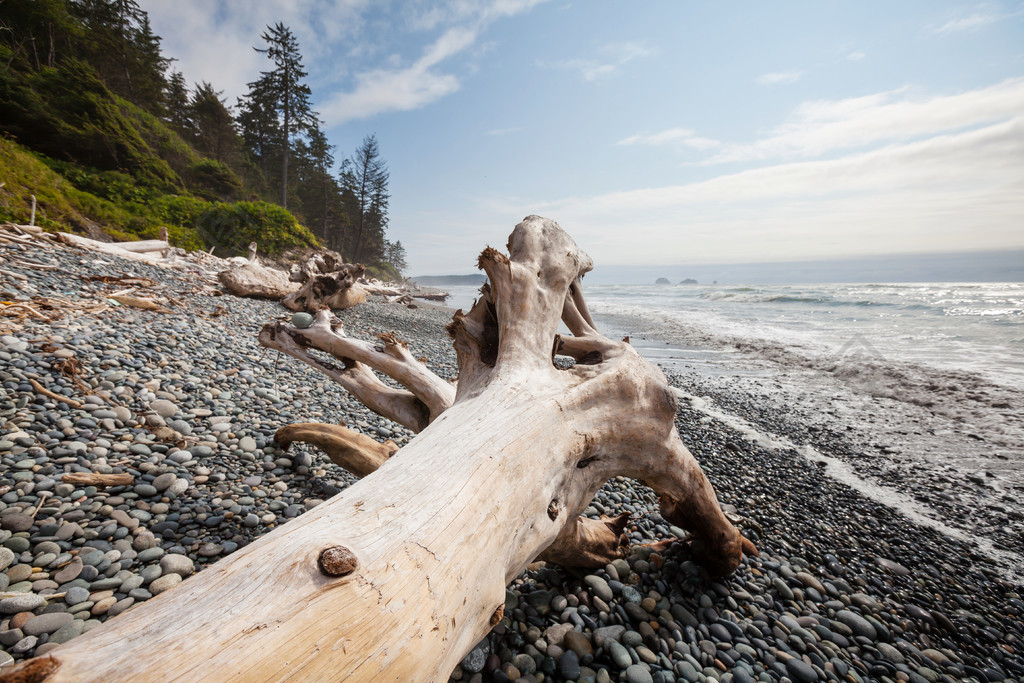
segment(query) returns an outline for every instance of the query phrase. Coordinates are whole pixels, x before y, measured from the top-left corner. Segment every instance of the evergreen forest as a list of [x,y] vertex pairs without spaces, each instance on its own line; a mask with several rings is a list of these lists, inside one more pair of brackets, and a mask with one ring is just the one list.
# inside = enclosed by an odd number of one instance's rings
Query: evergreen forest
[[254,48],[265,57],[265,70],[254,74],[244,96],[231,104],[212,82],[190,83],[163,51],[146,14],[135,0],[0,0],[0,221],[28,222],[34,195],[38,226],[119,241],[155,238],[164,226],[173,245],[191,250],[212,248],[221,256],[243,253],[250,240],[259,243],[261,252],[272,256],[291,248],[323,246],[340,252],[347,261],[366,263],[371,274],[397,280],[406,264],[402,244],[388,240],[389,171],[375,136],[370,134],[346,157],[327,139],[323,124],[314,108],[298,40],[288,27],[278,22],[254,38]]

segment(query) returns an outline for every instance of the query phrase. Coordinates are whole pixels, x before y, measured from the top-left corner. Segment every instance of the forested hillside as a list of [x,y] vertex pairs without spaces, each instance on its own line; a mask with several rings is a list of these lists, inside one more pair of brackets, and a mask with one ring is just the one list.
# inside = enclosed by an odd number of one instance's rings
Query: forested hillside
[[389,173],[375,137],[369,134],[348,157],[335,162],[336,147],[329,142],[312,102],[299,45],[288,27],[277,23],[255,38],[253,47],[266,56],[266,71],[254,74],[245,96],[229,104],[214,83],[191,84],[162,51],[147,16],[134,0],[0,0],[0,221],[28,222],[33,194],[38,201],[36,223],[45,227],[122,240],[154,237],[167,225],[173,245],[191,249],[216,247],[219,255],[240,252],[253,239],[266,254],[294,247],[323,245],[394,278],[405,267],[402,244],[388,240]]

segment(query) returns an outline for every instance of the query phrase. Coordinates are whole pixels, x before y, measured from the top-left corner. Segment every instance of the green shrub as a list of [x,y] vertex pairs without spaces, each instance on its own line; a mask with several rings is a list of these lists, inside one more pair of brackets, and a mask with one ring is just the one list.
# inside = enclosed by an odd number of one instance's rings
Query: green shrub
[[259,245],[260,252],[267,255],[276,255],[288,249],[304,247],[319,247],[320,243],[310,231],[299,223],[293,215],[282,207],[264,202],[238,202],[234,203],[216,203],[199,217],[197,224],[199,234],[206,244],[217,247],[219,256],[240,255],[247,252],[248,244],[254,241]]
[[199,159],[190,167],[188,175],[190,189],[205,198],[213,200],[225,200],[237,197],[242,192],[242,182],[236,173],[223,163],[205,157]]
[[375,278],[384,281],[401,282],[403,279],[399,271],[395,269],[392,264],[385,262],[381,262],[366,267],[366,273],[368,277]]
[[168,225],[168,240],[171,245],[189,251],[197,251],[204,250],[205,245],[196,228],[176,225]]
[[147,206],[158,223],[164,224],[195,227],[198,223],[200,217],[214,205],[210,202],[187,195],[164,195],[157,198]]

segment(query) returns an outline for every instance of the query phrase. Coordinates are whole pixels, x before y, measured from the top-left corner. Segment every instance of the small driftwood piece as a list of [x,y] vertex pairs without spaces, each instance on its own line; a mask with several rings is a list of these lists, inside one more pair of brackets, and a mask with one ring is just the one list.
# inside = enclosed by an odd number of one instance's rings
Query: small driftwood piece
[[381,443],[363,434],[354,431],[342,425],[314,423],[297,423],[277,429],[274,440],[286,450],[296,441],[313,443],[326,453],[333,462],[361,478],[375,471],[400,449],[391,439]]
[[29,277],[23,274],[12,271],[9,271],[4,269],[0,269],[0,275],[23,281],[28,281]]
[[172,311],[153,300],[124,294],[110,294],[107,298],[126,306],[145,310],[149,310],[161,313],[171,313]]
[[[592,262],[554,222],[533,215],[518,225],[510,238],[508,256],[488,247],[478,260],[491,282],[469,313],[457,312],[449,328],[459,359],[460,377],[453,403],[438,414],[430,407],[432,383],[409,385],[422,379],[403,358],[392,357],[408,397],[380,404],[391,418],[420,416],[429,423],[414,440],[358,483],[174,588],[62,645],[41,663],[27,662],[13,673],[38,667],[44,681],[249,680],[437,681],[446,679],[456,664],[500,619],[507,584],[548,548],[556,547],[563,558],[604,555],[615,520],[586,528],[579,517],[601,485],[614,475],[642,479],[658,493],[663,517],[690,531],[701,561],[713,576],[735,571],[744,552],[756,552],[722,512],[710,484],[675,429],[676,399],[663,374],[626,343],[609,340],[597,332],[583,299],[579,281]],[[260,336],[335,353],[330,318],[319,317],[313,329],[272,323]],[[580,361],[568,370],[553,364],[553,349]],[[347,369],[321,361],[341,382]],[[384,350],[373,360],[392,363]],[[563,321],[573,335],[558,335]]]
[[65,473],[62,477],[63,482],[78,486],[96,486],[100,487],[129,486],[134,483],[134,476],[128,473],[109,474],[91,473]]
[[63,402],[73,407],[78,409],[82,408],[82,404],[75,400],[57,393],[51,391],[42,386],[36,379],[29,379],[30,384],[36,392],[43,395],[58,401]]
[[111,243],[110,246],[125,251],[136,253],[162,253],[168,249],[170,245],[166,240],[138,240],[140,241],[120,242]]

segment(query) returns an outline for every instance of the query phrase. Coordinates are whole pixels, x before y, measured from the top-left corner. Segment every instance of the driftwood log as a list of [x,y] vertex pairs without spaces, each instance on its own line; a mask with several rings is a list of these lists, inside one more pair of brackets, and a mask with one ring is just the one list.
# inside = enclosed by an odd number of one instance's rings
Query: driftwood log
[[367,293],[357,281],[365,274],[365,267],[360,264],[346,264],[334,252],[324,251],[311,256],[302,264],[293,265],[289,274],[289,280],[302,284],[297,290],[282,299],[282,305],[291,310],[313,313],[323,308],[332,309],[346,309],[364,301]]
[[255,261],[222,270],[218,273],[218,279],[234,296],[276,299],[289,296],[295,292],[297,285],[288,279],[288,274],[283,271],[267,267]]
[[[374,409],[423,431],[404,448],[381,462],[371,474],[328,501],[184,582],[54,650],[51,655],[20,665],[23,674],[35,667],[40,680],[280,680],[443,681],[457,663],[501,618],[505,586],[546,550],[568,565],[589,553],[599,560],[619,554],[618,538],[578,517],[604,482],[618,474],[643,480],[657,492],[665,519],[690,531],[710,574],[731,573],[753,547],[723,515],[711,486],[674,427],[676,400],[661,371],[643,360],[628,343],[609,340],[597,333],[584,301],[579,281],[592,262],[555,223],[531,216],[518,225],[509,240],[509,257],[488,247],[478,260],[491,282],[468,314],[457,312],[449,328],[458,354],[460,373],[457,389],[435,377],[396,343],[371,352],[334,331],[329,313],[323,312],[308,330],[277,322],[264,328],[260,338],[266,345],[319,347],[342,354],[341,366],[312,356],[308,360],[364,399],[379,393]],[[395,377],[406,390],[384,386],[368,367]],[[575,366],[562,370],[552,362],[554,352],[576,358]],[[562,320],[573,336],[557,334]]]

